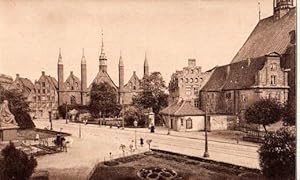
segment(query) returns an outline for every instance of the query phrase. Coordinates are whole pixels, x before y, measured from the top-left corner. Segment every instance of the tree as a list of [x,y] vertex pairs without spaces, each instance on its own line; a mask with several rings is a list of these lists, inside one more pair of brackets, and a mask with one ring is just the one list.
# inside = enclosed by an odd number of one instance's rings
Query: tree
[[14,144],[11,141],[1,152],[3,158],[4,159],[0,160],[1,168],[0,167],[1,174],[0,179],[11,179],[24,180],[29,179],[29,178],[32,174],[34,170],[37,165],[37,163],[36,159],[32,157],[28,157],[27,154],[20,150],[15,148]]
[[271,179],[295,179],[295,174],[296,152],[296,127],[284,127],[273,133],[267,133],[265,136],[264,141],[262,145],[259,150],[260,165],[265,176]]
[[117,101],[117,91],[107,83],[105,82],[97,84],[93,83],[91,91],[90,99],[91,99],[89,107],[89,109],[91,113],[94,117],[99,117],[101,111],[102,116],[108,117],[113,116],[117,116],[121,110],[121,106]]
[[283,121],[288,125],[295,125],[296,121],[295,122],[296,116],[295,107],[294,105],[290,103],[286,103],[283,109],[283,115],[282,113]]
[[144,109],[147,109],[152,108],[154,113],[155,113],[155,117],[156,121],[160,121],[158,120],[160,119],[158,115],[160,110],[168,105],[167,99],[168,100],[167,88],[160,72],[154,72],[149,76],[145,76],[142,81],[142,87],[143,91],[137,95],[133,97],[133,103],[136,107]]
[[248,123],[253,123],[257,124],[262,125],[266,133],[267,131],[266,126],[274,123],[278,121],[279,121],[282,116],[282,106],[276,100],[272,99],[262,99],[256,102],[248,108],[246,110],[245,114],[245,118]]
[[20,128],[34,128],[35,126],[29,114],[30,108],[29,110],[29,105],[25,98],[21,92],[15,89],[9,90],[4,89],[1,85],[0,88],[0,103],[1,103],[5,100],[7,100],[9,103],[9,109],[11,112],[15,117],[15,119]]

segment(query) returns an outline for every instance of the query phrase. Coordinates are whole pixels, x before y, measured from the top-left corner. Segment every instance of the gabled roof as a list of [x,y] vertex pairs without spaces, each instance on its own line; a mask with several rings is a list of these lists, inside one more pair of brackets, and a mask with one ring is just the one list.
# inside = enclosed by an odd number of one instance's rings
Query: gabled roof
[[65,79],[65,83],[70,81],[73,80],[71,81],[76,82],[80,83],[81,82],[79,78],[72,73],[70,73],[70,74],[66,80]]
[[88,88],[90,91],[92,87],[93,82],[94,83],[98,84],[102,82],[106,82],[110,85],[117,90],[118,88],[112,80],[109,75],[106,71],[99,71],[97,75],[93,81]]
[[190,101],[181,100],[183,101],[179,101],[172,104],[160,111],[160,114],[176,116],[195,116],[204,115],[205,113],[199,109],[193,106]]
[[233,63],[244,60],[248,58],[254,58],[259,57],[272,52],[277,52],[280,54],[284,54],[289,44],[290,40],[289,32],[295,30],[296,26],[296,8],[291,8],[289,12],[281,18],[276,21],[273,16],[263,19],[259,22],[250,35],[244,44],[235,56],[232,61]]
[[34,90],[34,85],[28,78],[24,78],[20,77],[18,78],[19,80],[25,88],[27,88],[30,92],[33,88]]
[[135,84],[135,82],[139,82],[140,84],[141,81],[137,75],[135,74],[137,73],[133,73],[131,77],[127,83],[124,87],[126,88],[131,84]]
[[262,56],[254,59],[245,60],[230,64],[218,67],[216,67],[214,71],[209,80],[202,89],[204,91],[219,91],[223,90],[244,89],[249,88],[254,85],[255,85],[255,77],[258,71],[262,69],[267,59],[267,57],[266,56]]

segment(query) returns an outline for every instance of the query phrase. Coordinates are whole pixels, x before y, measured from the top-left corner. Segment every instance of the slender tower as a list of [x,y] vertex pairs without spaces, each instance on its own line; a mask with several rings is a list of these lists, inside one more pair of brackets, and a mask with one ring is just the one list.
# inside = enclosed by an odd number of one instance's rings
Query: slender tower
[[102,37],[101,52],[99,58],[99,71],[106,72],[107,72],[107,59],[105,55],[104,49],[103,36],[103,31],[102,33]]
[[64,81],[63,66],[61,51],[61,49],[59,49],[58,64],[58,104],[59,106],[63,104],[63,94],[64,86],[63,88]]
[[145,51],[145,55],[144,66],[144,76],[149,76],[149,66],[147,58],[147,55]]
[[123,62],[121,53],[120,52],[119,65],[119,103],[122,104],[123,104],[123,99],[124,83],[124,64]]
[[81,66],[81,105],[85,105],[86,104],[84,100],[86,98],[84,98],[86,93],[87,87],[87,72],[86,61],[84,53],[84,48],[82,51]]

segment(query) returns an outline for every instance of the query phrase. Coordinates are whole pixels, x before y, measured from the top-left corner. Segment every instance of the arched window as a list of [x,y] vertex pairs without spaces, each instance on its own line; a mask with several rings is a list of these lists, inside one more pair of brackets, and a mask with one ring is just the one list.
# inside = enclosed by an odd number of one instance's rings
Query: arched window
[[199,82],[198,81],[198,78],[195,78],[195,83]]
[[192,119],[190,118],[189,117],[186,121],[186,129],[192,129]]
[[193,78],[190,78],[190,82],[193,83]]

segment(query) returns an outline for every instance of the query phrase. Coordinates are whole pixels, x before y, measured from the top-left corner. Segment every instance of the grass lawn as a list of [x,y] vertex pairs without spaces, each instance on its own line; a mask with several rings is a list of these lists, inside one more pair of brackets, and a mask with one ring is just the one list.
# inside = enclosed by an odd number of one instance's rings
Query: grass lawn
[[[152,169],[153,172],[155,169],[164,168],[175,171],[178,175],[172,179],[187,179],[191,180],[198,179],[210,179],[214,180],[225,179],[264,179],[258,170],[249,169],[242,167],[225,164],[206,161],[197,160],[187,157],[159,152],[154,152],[152,155],[140,154],[118,159],[112,161],[114,162],[99,163],[95,169],[90,176],[90,180],[110,180],[133,179],[141,179],[137,174],[142,169]],[[161,176],[156,178],[160,180],[163,179],[169,179]]]

